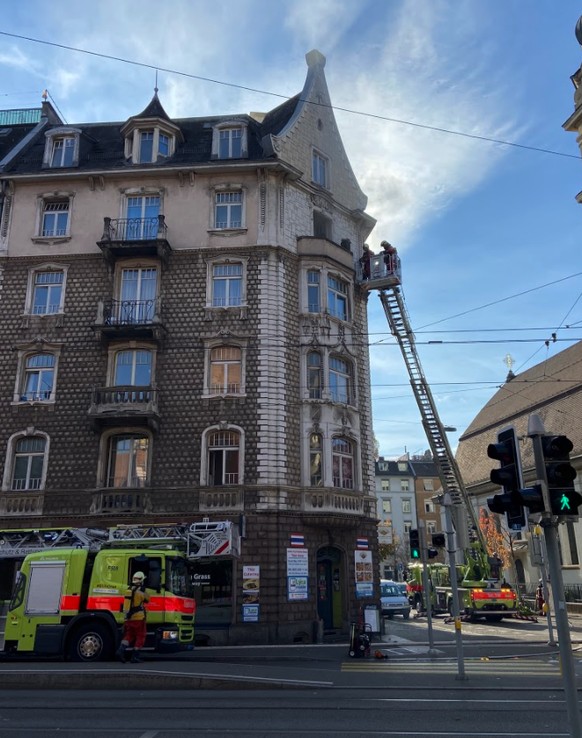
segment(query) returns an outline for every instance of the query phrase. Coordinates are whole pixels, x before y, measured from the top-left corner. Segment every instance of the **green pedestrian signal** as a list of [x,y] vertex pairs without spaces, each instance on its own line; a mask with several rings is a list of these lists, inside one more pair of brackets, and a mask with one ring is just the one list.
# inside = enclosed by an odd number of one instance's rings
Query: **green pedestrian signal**
[[419,531],[416,529],[411,529],[409,532],[410,554],[412,560],[418,560],[421,558],[420,553],[420,540]]
[[558,516],[578,516],[578,508],[582,503],[582,496],[574,488],[574,483],[577,473],[570,463],[570,453],[573,448],[572,441],[565,436],[546,435],[542,437],[542,445],[552,514]]

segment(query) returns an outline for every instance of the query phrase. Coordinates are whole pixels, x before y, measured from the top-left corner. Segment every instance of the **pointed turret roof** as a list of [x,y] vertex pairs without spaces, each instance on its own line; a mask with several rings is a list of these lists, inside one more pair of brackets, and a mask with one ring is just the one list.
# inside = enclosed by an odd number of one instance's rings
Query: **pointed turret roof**
[[134,119],[147,118],[158,118],[170,121],[170,118],[163,107],[158,96],[157,87],[150,102],[142,112],[136,116],[133,116]]

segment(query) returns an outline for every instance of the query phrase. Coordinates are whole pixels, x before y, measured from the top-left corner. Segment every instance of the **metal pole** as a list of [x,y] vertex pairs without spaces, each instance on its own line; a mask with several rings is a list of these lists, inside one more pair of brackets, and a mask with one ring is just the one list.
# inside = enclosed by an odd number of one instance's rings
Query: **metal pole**
[[421,553],[423,590],[424,596],[424,603],[427,615],[428,633],[428,639],[429,647],[428,654],[432,656],[437,654],[434,644],[434,639],[432,619],[432,599],[429,579],[428,574],[427,547],[427,543],[425,525],[425,520],[418,520],[418,525]]
[[571,642],[559,553],[557,533],[557,524],[552,517],[543,450],[542,437],[545,433],[544,425],[539,415],[533,414],[528,420],[528,435],[532,440],[536,471],[536,475],[541,485],[545,510],[542,514],[540,523],[544,531],[556,626],[563,682],[570,728],[570,735],[574,738],[582,737],[582,722],[579,709]]
[[545,540],[542,536],[542,530],[541,526],[536,525],[533,530],[533,534],[537,537],[540,546],[541,564],[539,567],[540,578],[542,581],[542,587],[544,602],[546,606],[546,616],[548,628],[548,637],[549,635],[548,645],[556,647],[556,643],[554,637],[550,604],[550,598],[549,594],[550,590],[546,572],[547,553]]
[[442,504],[445,510],[445,519],[447,542],[447,550],[449,561],[449,568],[453,601],[452,605],[455,630],[455,640],[457,655],[457,659],[458,673],[456,679],[461,680],[467,679],[464,668],[462,635],[460,613],[460,608],[457,579],[456,570],[456,563],[454,541],[454,534],[452,520],[451,508],[453,503],[450,493],[446,492],[442,498]]

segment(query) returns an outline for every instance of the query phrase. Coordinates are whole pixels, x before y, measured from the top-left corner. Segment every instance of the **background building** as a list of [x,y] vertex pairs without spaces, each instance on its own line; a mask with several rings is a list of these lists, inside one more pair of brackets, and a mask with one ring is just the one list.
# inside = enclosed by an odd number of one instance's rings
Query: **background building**
[[[307,54],[308,75],[301,93],[268,113],[170,120],[156,94],[144,111],[122,122],[65,125],[44,105],[42,120],[1,171],[3,199],[0,244],[2,322],[0,326],[0,463],[3,473],[0,507],[3,528],[41,528],[229,519],[241,528],[241,557],[201,562],[196,571],[198,638],[207,642],[266,642],[311,640],[320,629],[346,631],[361,605],[377,596],[377,536],[365,291],[358,286],[355,267],[374,222],[365,212],[366,199],[353,175],[334,118],[324,74],[325,58],[316,50]],[[14,572],[3,571],[5,591]]]

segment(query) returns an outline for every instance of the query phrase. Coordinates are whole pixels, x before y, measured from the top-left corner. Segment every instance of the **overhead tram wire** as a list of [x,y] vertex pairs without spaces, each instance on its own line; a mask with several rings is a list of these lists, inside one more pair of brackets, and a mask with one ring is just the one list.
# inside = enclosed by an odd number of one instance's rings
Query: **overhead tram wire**
[[[0,35],[21,40],[88,55],[103,59],[162,72],[191,79],[234,88],[249,92],[275,97],[285,100],[292,99],[288,96],[283,94],[251,87],[159,66],[159,64],[150,64],[90,50],[0,30]],[[300,100],[312,105],[331,109],[337,111],[383,121],[390,122],[422,129],[505,146],[572,159],[579,161],[579,155],[519,143],[455,130],[442,127],[429,125],[334,105],[308,100]]]

